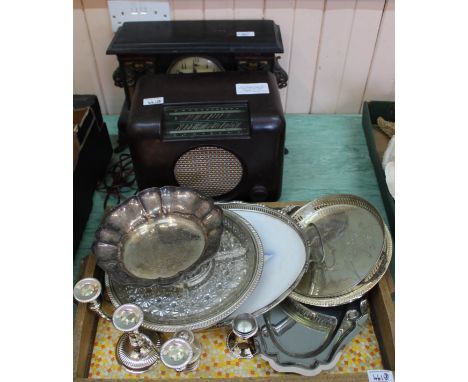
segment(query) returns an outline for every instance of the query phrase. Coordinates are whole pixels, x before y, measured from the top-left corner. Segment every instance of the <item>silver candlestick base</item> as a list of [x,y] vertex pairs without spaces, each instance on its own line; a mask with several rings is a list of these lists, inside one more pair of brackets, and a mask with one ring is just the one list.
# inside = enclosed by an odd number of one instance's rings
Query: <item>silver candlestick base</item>
[[139,332],[149,338],[149,339],[154,346],[157,350],[159,352],[162,345],[162,341],[160,333],[159,333],[155,331],[140,327]]
[[102,290],[101,284],[98,279],[92,278],[85,278],[80,280],[76,283],[73,291],[74,297],[78,302],[83,303],[89,304],[88,307],[102,318],[108,321],[111,321],[111,317],[102,310],[101,304],[100,297]]
[[193,350],[191,345],[186,339],[175,337],[168,340],[162,345],[160,353],[161,360],[166,367],[173,369],[177,371],[183,371],[186,367],[191,361],[193,356]]
[[143,311],[137,306],[133,304],[124,304],[117,308],[113,314],[112,321],[116,329],[125,332],[119,339],[116,346],[116,356],[117,362],[125,368],[128,372],[138,374],[146,371],[159,361],[159,353],[157,347],[160,343],[160,337],[157,345],[146,335],[137,331],[143,322]]
[[253,338],[258,330],[258,325],[255,319],[251,314],[246,313],[236,316],[233,320],[231,325],[233,330],[228,335],[226,339],[226,345],[232,356],[236,358],[245,359],[249,359],[258,354]]
[[176,371],[189,372],[195,371],[200,365],[200,360],[202,352],[202,348],[200,344],[195,337],[192,331],[183,329],[178,331],[174,334],[174,338],[180,338],[185,340],[191,345],[193,353],[192,357],[190,362],[182,369]]
[[129,372],[135,374],[143,373],[150,369],[155,364],[159,361],[159,356],[155,347],[152,346],[152,341],[145,335],[141,333],[139,334],[141,341],[141,345],[135,346],[130,333],[124,333],[119,339],[117,343],[115,352],[117,362]]
[[161,348],[161,360],[166,366],[179,372],[191,372],[196,370],[200,363],[200,359],[202,352],[201,346],[194,336],[193,332],[189,330],[184,329],[176,332],[172,338],[165,342]]

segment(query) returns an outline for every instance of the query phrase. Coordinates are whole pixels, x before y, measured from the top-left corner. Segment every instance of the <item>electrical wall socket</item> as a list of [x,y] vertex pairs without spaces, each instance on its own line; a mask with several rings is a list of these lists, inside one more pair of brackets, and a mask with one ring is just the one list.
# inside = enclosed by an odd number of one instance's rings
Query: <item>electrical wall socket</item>
[[146,0],[142,1],[130,0],[125,1],[117,0],[108,0],[108,7],[111,20],[112,28],[114,32],[125,22],[144,21],[167,21],[171,19],[171,13],[169,0]]

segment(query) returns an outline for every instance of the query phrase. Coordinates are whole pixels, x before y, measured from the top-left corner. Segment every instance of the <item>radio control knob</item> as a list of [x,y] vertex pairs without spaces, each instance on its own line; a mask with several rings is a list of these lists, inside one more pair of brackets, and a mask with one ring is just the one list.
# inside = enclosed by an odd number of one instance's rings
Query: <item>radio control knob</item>
[[265,186],[260,185],[256,185],[254,186],[253,186],[250,192],[250,197],[253,202],[257,202],[266,201],[268,197],[268,191]]

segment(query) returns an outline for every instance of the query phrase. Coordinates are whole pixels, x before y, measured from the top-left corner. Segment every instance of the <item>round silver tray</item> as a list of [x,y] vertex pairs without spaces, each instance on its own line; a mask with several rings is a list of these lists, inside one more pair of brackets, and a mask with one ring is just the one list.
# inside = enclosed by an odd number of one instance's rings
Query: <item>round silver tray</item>
[[210,327],[222,320],[233,312],[245,301],[255,288],[262,274],[264,259],[263,246],[257,233],[247,221],[231,211],[224,211],[223,218],[224,229],[218,251],[213,260],[202,265],[198,271],[191,274],[186,274],[184,278],[176,284],[167,286],[155,285],[148,287],[142,287],[118,284],[106,275],[105,282],[111,302],[116,307],[126,303],[132,303],[137,305],[144,311],[144,321],[142,326],[147,329],[164,332],[174,332],[181,329],[188,329],[192,330]]
[[262,241],[265,254],[265,262],[264,271],[255,290],[244,303],[230,317],[243,313],[249,313],[256,317],[270,310],[284,300],[299,283],[307,269],[309,264],[309,246],[300,228],[292,218],[286,214],[263,205],[235,201],[224,203],[216,203],[225,211],[232,211],[238,213],[252,225],[259,235]]
[[[354,243],[361,241],[368,247],[363,247],[352,255],[362,258],[363,264],[355,278],[342,284],[343,288],[331,294],[321,294],[320,288],[316,285],[324,282],[317,278],[320,274],[315,274],[319,264],[317,252],[313,257],[310,267],[297,287],[290,295],[292,299],[308,305],[327,307],[336,306],[351,302],[361,297],[377,284],[387,270],[391,260],[393,248],[390,232],[375,208],[363,199],[353,195],[340,194],[324,197],[313,201],[293,212],[291,216],[299,225],[309,239],[316,230],[318,221],[324,217],[333,216],[334,220],[316,236],[316,246],[312,245],[312,249],[319,253],[324,251],[322,261],[327,256],[326,240],[343,239],[341,250]],[[375,218],[375,224],[361,227],[363,233],[353,237],[340,236],[348,223],[346,214],[349,208],[364,211]],[[338,273],[337,279],[350,276]],[[340,208],[344,215],[339,216]]]

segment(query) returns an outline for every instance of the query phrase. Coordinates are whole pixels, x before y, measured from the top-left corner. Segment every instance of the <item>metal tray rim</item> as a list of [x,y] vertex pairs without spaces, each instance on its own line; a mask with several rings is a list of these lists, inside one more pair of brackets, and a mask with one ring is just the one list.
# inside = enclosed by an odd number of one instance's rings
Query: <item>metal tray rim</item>
[[223,207],[223,211],[227,210],[239,209],[258,212],[273,216],[281,220],[286,223],[296,231],[303,240],[306,250],[306,261],[300,273],[295,282],[276,299],[274,301],[252,313],[255,318],[267,312],[280,304],[283,300],[287,298],[290,294],[297,286],[307,270],[310,263],[310,253],[309,249],[310,245],[306,239],[300,227],[290,216],[285,213],[260,204],[251,204],[243,202],[234,201],[232,202],[214,203]]
[[[212,317],[203,319],[190,324],[176,325],[164,325],[151,323],[144,320],[142,326],[144,328],[151,330],[162,332],[174,332],[183,329],[195,330],[209,328],[227,317],[241,306],[254,290],[260,279],[263,270],[264,262],[264,253],[262,243],[258,234],[248,221],[235,213],[228,211],[228,213],[223,216],[228,219],[236,220],[240,225],[245,224],[246,232],[251,235],[255,248],[257,256],[256,269],[253,276],[250,281],[248,286],[244,291],[241,297],[233,304],[229,307],[218,313]],[[109,276],[105,273],[105,284],[107,292],[112,304],[116,307],[120,306],[122,304],[112,291],[112,287]]]
[[[340,295],[331,297],[311,297],[305,296],[294,291],[292,291],[289,297],[299,302],[313,306],[324,307],[339,306],[353,301],[361,297],[372,289],[380,280],[383,277],[389,266],[392,258],[393,246],[391,233],[382,218],[382,223],[384,230],[384,247],[380,259],[372,269],[370,273],[356,286]],[[306,204],[292,214],[292,219],[304,207],[311,204],[315,207],[319,208],[324,206],[336,205],[337,202],[345,202],[350,205],[364,206],[369,206],[376,211],[374,207],[364,199],[350,194],[337,194],[323,197]]]
[[261,358],[267,361],[273,369],[279,372],[286,373],[295,373],[303,376],[310,377],[315,376],[319,374],[323,371],[327,371],[333,369],[336,365],[340,359],[343,352],[342,350],[337,352],[330,363],[319,364],[316,368],[312,369],[308,369],[299,365],[283,365],[275,360],[273,357],[268,356],[264,354],[260,354]]

